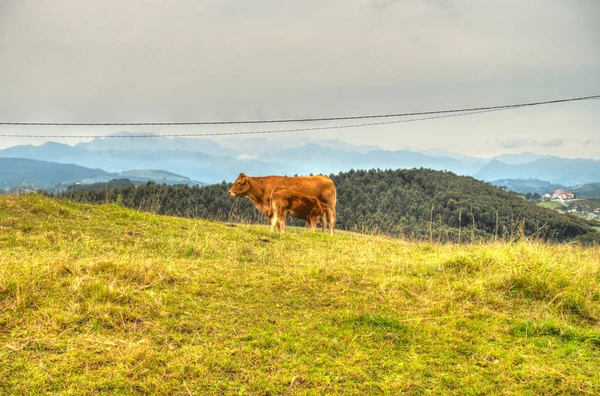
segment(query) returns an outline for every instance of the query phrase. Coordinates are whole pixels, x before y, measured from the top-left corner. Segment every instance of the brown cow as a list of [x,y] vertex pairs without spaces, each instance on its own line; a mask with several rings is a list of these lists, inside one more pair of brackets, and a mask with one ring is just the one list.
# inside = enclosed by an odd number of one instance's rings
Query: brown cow
[[290,177],[278,176],[251,177],[241,173],[229,191],[229,195],[234,196],[243,197],[249,199],[259,211],[271,219],[271,205],[270,198],[274,190],[283,189],[296,191],[306,195],[316,197],[321,203],[325,211],[322,222],[324,232],[328,223],[331,234],[335,226],[336,216],[336,187],[332,180],[328,177],[319,175],[315,176]]
[[280,232],[284,232],[287,214],[290,214],[291,216],[305,221],[308,229],[315,231],[317,223],[321,220],[325,213],[323,206],[317,198],[295,191],[289,190],[274,190],[271,196],[271,214],[270,221],[272,232],[277,228]]

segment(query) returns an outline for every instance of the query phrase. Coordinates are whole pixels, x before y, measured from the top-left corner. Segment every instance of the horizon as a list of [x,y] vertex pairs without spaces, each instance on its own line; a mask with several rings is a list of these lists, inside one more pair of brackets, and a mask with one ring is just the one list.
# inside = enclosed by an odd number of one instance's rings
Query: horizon
[[[407,151],[419,153],[433,157],[444,157],[463,156],[468,158],[486,160],[493,160],[503,156],[533,155],[543,157],[553,157],[571,159],[587,159],[600,161],[600,155],[596,157],[591,157],[560,155],[556,155],[548,152],[515,150],[504,150],[490,156],[476,155],[471,155],[464,152],[449,150],[442,147],[431,147],[423,148],[406,146],[393,149],[382,147],[376,144],[353,144],[339,137],[327,138],[313,138],[306,136],[298,136],[290,138],[280,135],[246,136],[242,137],[220,136],[216,138],[213,136],[202,136],[196,137],[162,136],[157,134],[153,137],[143,139],[153,139],[157,138],[173,140],[176,139],[209,140],[225,148],[230,148],[226,141],[246,141],[253,140],[257,141],[286,142],[289,144],[286,148],[299,148],[309,144],[315,144],[335,150],[344,151],[354,151],[358,152],[358,150],[346,150],[333,148],[323,144],[327,142],[331,143],[336,141],[350,145],[357,149],[368,146],[375,146],[372,150],[364,151],[365,152],[377,150],[388,151]],[[33,143],[23,144],[16,144],[4,147],[0,142],[0,150],[12,147],[21,146],[41,146],[47,143],[55,143],[64,144],[73,147],[94,141],[104,141],[107,137],[96,137],[87,139],[59,139],[47,140]],[[121,131],[110,135],[118,135],[125,134],[133,136],[142,134],[145,135],[154,133],[140,132]],[[238,154],[235,158],[245,157],[248,154],[237,150]],[[114,139],[129,139],[128,138],[107,138],[111,140]],[[126,151],[127,149],[119,151]]]

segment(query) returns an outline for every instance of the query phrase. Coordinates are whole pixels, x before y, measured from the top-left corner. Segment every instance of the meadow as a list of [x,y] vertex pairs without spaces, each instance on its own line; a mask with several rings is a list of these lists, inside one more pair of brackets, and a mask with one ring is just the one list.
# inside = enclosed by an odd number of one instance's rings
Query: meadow
[[342,232],[330,235],[289,227],[284,235],[272,233],[267,226],[231,224],[142,213],[115,205],[87,205],[33,195],[0,195],[0,394],[166,394],[170,395],[337,394],[600,394],[600,248],[527,240],[464,244],[419,243],[384,237]]

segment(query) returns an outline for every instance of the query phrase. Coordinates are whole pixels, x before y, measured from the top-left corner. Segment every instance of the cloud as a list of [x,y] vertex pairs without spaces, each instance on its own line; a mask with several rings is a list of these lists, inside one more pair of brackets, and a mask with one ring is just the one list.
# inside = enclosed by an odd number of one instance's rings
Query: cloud
[[562,146],[568,141],[565,139],[557,139],[559,138],[544,140],[525,139],[516,137],[517,138],[509,138],[498,142],[498,146],[502,148],[510,149],[515,148],[526,146],[533,147],[545,147],[545,148]]
[[[452,0],[421,0],[412,4],[415,5],[427,8],[432,8],[446,13],[453,18],[461,15],[457,7]],[[380,11],[384,11],[394,5],[399,3],[403,3],[402,0],[371,0],[370,6],[373,10]],[[405,7],[407,5],[405,1],[404,3]]]
[[[591,87],[600,85],[600,37],[597,20],[599,0],[574,0],[543,6],[541,1],[496,0],[481,1],[435,0],[308,0],[304,2],[284,2],[272,0],[212,2],[208,1],[110,0],[83,2],[76,0],[33,1],[0,0],[0,121],[110,122],[153,121],[195,121],[317,117],[408,112],[516,103],[585,95]],[[503,146],[538,145],[541,152],[566,151],[571,155],[599,156],[597,132],[600,101],[507,112],[364,129],[343,129],[311,134],[319,138],[341,139],[356,145],[377,144],[388,150],[408,145],[419,149],[443,147],[450,150],[490,156],[502,153],[497,143],[516,135],[521,139],[503,142]],[[119,132],[117,128],[63,128],[60,135],[105,134]],[[2,126],[0,134],[55,134],[54,130]],[[242,125],[219,128],[218,132],[262,130]],[[151,128],[157,134],[183,132],[182,128]],[[47,139],[10,140],[10,144],[41,143]],[[552,138],[581,139],[580,143],[561,144]],[[8,138],[0,136],[0,147],[8,145]],[[197,132],[217,130],[207,127]]]
[[383,11],[390,6],[399,1],[397,0],[373,0],[371,4],[372,8],[378,11]]
[[595,145],[600,143],[599,141],[589,139],[585,140],[581,139],[573,139],[557,138],[542,140],[530,139],[526,139],[518,137],[512,137],[497,142],[497,146],[501,148],[510,149],[524,147],[552,148],[564,146],[568,143],[572,143],[587,146]]

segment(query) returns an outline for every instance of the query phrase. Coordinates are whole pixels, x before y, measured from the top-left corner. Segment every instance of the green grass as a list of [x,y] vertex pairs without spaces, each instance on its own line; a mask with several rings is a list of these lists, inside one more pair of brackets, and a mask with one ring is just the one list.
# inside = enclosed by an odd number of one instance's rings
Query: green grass
[[561,205],[558,201],[542,201],[537,203],[537,205],[543,207],[553,209],[560,209],[564,210],[573,207],[584,206],[587,212],[591,212],[596,208],[600,207],[600,199],[595,199],[585,198],[566,202],[566,206]]
[[566,207],[560,204],[559,202],[555,201],[540,201],[542,202],[538,202],[536,205],[546,208],[553,209],[560,209],[564,210]]
[[292,228],[284,236],[271,233],[266,226],[230,225],[140,213],[113,205],[91,206],[31,196],[0,196],[0,394],[279,394],[600,394],[600,249],[524,241],[512,244],[453,245],[419,244],[392,239],[345,233],[325,235]]

